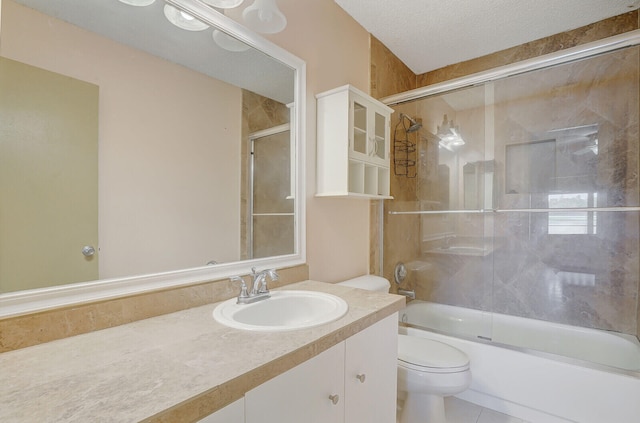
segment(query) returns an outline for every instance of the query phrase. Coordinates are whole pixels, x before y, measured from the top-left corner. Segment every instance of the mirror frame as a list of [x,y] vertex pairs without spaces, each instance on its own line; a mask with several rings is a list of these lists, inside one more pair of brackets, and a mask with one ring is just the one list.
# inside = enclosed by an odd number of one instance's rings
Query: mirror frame
[[215,27],[290,67],[295,71],[294,87],[294,109],[291,114],[291,132],[295,137],[295,150],[292,154],[292,178],[295,182],[295,237],[293,254],[225,263],[209,266],[129,277],[108,279],[0,294],[0,318],[14,316],[99,301],[124,297],[154,291],[182,287],[229,278],[230,276],[248,274],[251,267],[264,268],[282,268],[306,264],[305,165],[306,64],[303,60],[238,23],[197,0],[160,0],[172,5]]

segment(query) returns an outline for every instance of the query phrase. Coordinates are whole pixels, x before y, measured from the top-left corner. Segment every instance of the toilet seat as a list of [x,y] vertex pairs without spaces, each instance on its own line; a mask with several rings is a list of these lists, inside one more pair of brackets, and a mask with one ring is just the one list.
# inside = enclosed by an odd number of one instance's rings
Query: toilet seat
[[398,365],[416,371],[435,373],[451,373],[467,371],[469,368],[469,358],[465,353],[454,347],[438,341],[408,335],[398,334]]

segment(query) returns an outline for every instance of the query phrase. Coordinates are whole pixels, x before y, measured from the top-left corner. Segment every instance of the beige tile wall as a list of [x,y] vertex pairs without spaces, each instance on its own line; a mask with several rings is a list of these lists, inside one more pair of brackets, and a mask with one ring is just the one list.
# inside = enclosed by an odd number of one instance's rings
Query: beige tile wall
[[417,86],[421,87],[494,68],[572,47],[626,32],[638,29],[638,10],[607,19],[570,31],[548,37],[478,58],[455,64],[422,74],[417,76]]
[[[416,88],[416,75],[376,38],[371,35],[370,42],[371,63],[370,68],[370,92],[373,97],[380,98],[393,94],[410,90]],[[380,275],[380,266],[381,256],[379,247],[380,243],[380,219],[384,219],[385,237],[391,237],[396,233],[393,227],[393,221],[389,221],[386,214],[388,202],[387,200],[382,215],[380,209],[378,201],[371,201],[370,217],[371,224],[370,273]],[[397,202],[415,197],[415,179],[409,179],[394,176],[392,169],[391,186],[391,192]],[[385,249],[384,266],[383,276],[392,281],[392,271],[398,256],[403,256],[407,251],[395,249]],[[394,160],[393,141],[396,126],[398,122],[399,110],[395,110],[391,117],[392,139],[391,164]],[[415,241],[408,233],[409,244]],[[400,245],[401,240],[394,240],[394,245]],[[410,249],[416,246],[402,244]],[[405,113],[413,115],[408,109]],[[395,289],[394,283],[391,289]]]

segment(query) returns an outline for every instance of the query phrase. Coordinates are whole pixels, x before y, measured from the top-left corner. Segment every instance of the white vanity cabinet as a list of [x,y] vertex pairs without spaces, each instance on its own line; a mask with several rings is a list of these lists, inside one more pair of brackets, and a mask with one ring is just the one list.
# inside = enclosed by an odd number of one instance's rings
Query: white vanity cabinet
[[344,358],[344,341],[321,353],[313,358],[259,386],[245,394],[245,402],[246,423],[320,423],[343,422],[344,410],[344,384],[343,380]]
[[244,398],[241,398],[206,417],[198,421],[197,423],[245,423]]
[[316,95],[317,103],[317,196],[345,196],[365,198],[390,198],[390,116],[393,110],[365,93],[349,85],[345,86]]
[[246,423],[394,423],[396,406],[397,326],[398,318],[396,313],[301,364],[250,391],[245,394]]
[[345,415],[345,423],[396,423],[397,369],[397,348],[398,315],[394,314],[347,339],[346,343],[345,364],[345,396],[346,400]]

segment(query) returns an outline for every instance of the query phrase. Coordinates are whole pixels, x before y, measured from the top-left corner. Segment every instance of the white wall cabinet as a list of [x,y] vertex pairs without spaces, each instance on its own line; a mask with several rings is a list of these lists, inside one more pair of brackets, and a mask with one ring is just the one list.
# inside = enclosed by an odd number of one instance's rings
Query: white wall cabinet
[[397,328],[398,317],[396,313],[307,361],[246,393],[245,398],[245,411],[246,423],[394,423],[396,404]]
[[393,110],[365,93],[349,85],[341,87],[316,95],[317,103],[317,196],[344,196],[381,199],[390,198],[390,116]]

